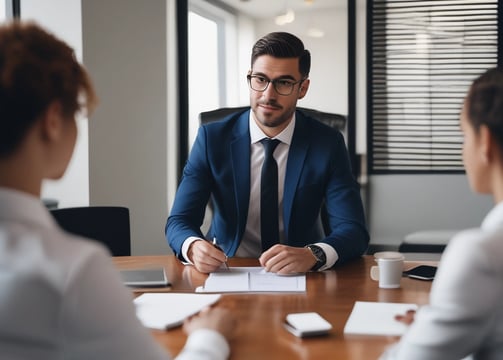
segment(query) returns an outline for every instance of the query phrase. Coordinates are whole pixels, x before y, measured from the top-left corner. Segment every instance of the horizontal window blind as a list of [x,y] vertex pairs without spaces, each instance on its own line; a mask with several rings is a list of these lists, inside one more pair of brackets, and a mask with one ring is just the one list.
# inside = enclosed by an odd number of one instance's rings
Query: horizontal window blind
[[419,1],[411,0],[373,0],[370,5],[371,46],[369,135],[370,173],[403,172],[456,172],[463,171],[461,152],[462,146],[462,136],[459,126],[459,114],[463,100],[472,81],[486,69],[497,65],[498,43],[498,1],[442,0]]

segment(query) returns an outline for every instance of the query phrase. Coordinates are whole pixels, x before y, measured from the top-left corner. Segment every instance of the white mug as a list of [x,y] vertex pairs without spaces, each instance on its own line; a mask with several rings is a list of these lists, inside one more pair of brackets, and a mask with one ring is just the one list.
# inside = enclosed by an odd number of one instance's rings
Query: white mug
[[374,254],[374,258],[378,265],[376,266],[372,266],[370,272],[370,277],[374,280],[379,281],[379,287],[388,289],[395,288],[399,288],[403,270],[404,258],[403,254],[397,252],[387,251],[385,252],[379,252]]

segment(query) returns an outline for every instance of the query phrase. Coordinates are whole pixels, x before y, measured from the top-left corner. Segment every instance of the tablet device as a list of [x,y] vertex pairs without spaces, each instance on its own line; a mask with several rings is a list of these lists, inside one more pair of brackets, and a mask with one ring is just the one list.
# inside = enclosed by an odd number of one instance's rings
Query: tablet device
[[169,282],[166,276],[164,268],[150,268],[146,269],[136,269],[120,270],[120,273],[123,283],[128,286],[142,287],[155,286],[170,286]]
[[438,267],[426,265],[421,265],[408,270],[402,273],[410,278],[412,278],[422,280],[433,280],[435,276],[437,268]]

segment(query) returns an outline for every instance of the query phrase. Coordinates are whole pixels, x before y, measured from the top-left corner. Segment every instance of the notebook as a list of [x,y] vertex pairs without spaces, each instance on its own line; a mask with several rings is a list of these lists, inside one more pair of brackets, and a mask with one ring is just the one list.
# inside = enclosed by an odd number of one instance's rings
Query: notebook
[[394,315],[405,314],[407,310],[418,310],[417,304],[399,303],[392,303],[370,302],[356,301],[344,329],[344,334],[367,335],[402,336],[407,329],[407,325],[396,320]]
[[221,296],[220,294],[204,294],[182,293],[146,293],[133,300],[136,307],[136,314],[144,326],[155,329],[169,329],[181,325],[186,318],[196,314],[203,309],[213,304],[219,300]]

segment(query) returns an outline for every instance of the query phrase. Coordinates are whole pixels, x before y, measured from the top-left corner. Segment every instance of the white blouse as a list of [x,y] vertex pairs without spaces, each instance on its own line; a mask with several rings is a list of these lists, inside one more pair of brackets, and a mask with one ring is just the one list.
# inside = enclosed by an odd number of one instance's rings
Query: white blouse
[[430,304],[421,308],[416,315],[414,322],[398,344],[388,350],[380,359],[405,359],[409,360],[420,359],[438,360],[460,359],[470,355],[477,359],[503,359],[503,203],[499,203],[491,210],[484,220],[480,228],[462,231],[450,241],[442,257],[431,291]]
[[[149,332],[136,317],[131,292],[123,286],[119,275],[112,263],[109,254],[101,244],[63,232],[38,198],[10,189],[0,187],[0,358],[13,360],[74,359],[88,360],[105,359],[169,359],[169,355],[154,340]],[[223,335],[211,330],[201,329],[191,335],[178,359],[226,359],[229,354],[229,347]]]

